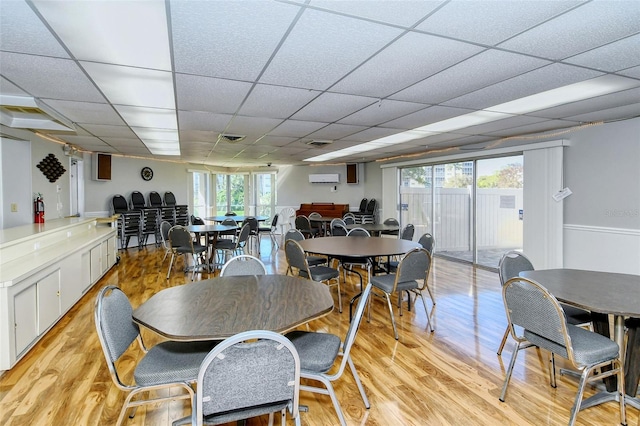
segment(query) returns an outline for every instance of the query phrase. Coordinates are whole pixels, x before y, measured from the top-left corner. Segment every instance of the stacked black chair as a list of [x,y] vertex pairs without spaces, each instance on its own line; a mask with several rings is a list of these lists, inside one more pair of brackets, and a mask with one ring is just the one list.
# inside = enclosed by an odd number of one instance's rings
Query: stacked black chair
[[164,193],[164,201],[166,206],[174,208],[174,219],[175,225],[187,226],[189,223],[188,205],[178,205],[175,196],[172,192],[168,191]]
[[141,241],[141,229],[140,225],[141,219],[141,214],[140,210],[129,210],[129,206],[125,198],[122,195],[118,194],[113,196],[112,201],[114,213],[119,215],[117,222],[117,234],[120,241],[120,248],[127,248],[131,237],[134,236],[138,239],[139,246]]

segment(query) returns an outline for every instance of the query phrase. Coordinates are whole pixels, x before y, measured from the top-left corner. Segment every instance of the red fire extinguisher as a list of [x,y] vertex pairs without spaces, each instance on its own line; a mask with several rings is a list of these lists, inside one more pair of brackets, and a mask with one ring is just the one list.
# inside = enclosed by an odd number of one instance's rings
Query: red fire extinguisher
[[44,223],[44,209],[45,211],[44,202],[42,197],[39,193],[34,201],[34,223],[35,223],[39,224]]

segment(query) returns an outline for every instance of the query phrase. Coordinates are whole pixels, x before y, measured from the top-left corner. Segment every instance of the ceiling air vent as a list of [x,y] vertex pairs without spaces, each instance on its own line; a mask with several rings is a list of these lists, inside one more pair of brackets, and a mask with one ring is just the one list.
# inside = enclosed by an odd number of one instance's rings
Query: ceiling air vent
[[320,147],[328,145],[334,142],[330,140],[310,140],[312,141],[304,142],[308,145],[316,147]]
[[221,134],[220,136],[220,140],[230,143],[234,143],[239,142],[245,139],[247,137],[244,135],[237,135],[225,134]]

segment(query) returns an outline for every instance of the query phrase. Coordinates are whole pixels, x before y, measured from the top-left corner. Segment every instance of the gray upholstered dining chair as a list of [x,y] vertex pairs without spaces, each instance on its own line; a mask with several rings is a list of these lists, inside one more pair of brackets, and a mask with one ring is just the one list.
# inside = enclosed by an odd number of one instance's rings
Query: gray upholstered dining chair
[[295,219],[295,228],[301,232],[306,238],[312,238],[318,235],[318,230],[312,227],[310,221],[308,217],[303,215],[298,215]]
[[209,353],[201,364],[197,378],[198,388],[196,392],[192,421],[194,425],[212,424],[214,425],[238,421],[269,413],[269,425],[273,424],[273,412],[281,412],[283,425],[288,410],[297,426],[301,425],[299,410],[300,370],[300,359],[296,349],[290,340],[278,333],[264,330],[252,330],[237,334],[221,342]]
[[[329,260],[324,256],[320,256],[306,255],[307,262],[310,267],[327,264]],[[285,245],[287,240],[303,241],[305,238],[303,234],[299,230],[295,229],[289,229],[285,235]],[[288,266],[286,273],[286,275],[291,274],[291,266]]]
[[[503,299],[511,336],[517,343],[507,370],[500,399],[504,403],[507,389],[519,350],[535,346],[551,352],[551,386],[556,388],[555,371],[555,354],[567,359],[581,374],[578,389],[569,419],[569,426],[574,424],[581,405],[584,389],[587,383],[615,375],[618,380],[617,398],[619,399],[621,424],[626,424],[624,380],[624,371],[619,357],[620,349],[617,343],[607,337],[568,323],[562,307],[555,297],[541,284],[525,278],[516,277],[507,281],[502,288]],[[611,370],[607,371],[600,368],[611,365]],[[601,370],[598,374],[594,375],[595,370]],[[520,333],[515,327],[523,329]]]
[[[138,326],[132,319],[133,310],[128,298],[122,290],[114,286],[107,286],[100,290],[96,300],[94,313],[96,329],[111,378],[118,389],[129,392],[122,407],[116,424],[121,425],[128,409],[148,404],[172,401],[178,399],[192,399],[194,393],[191,385],[196,381],[200,365],[215,344],[210,342],[162,342],[148,349],[143,344]],[[118,370],[118,362],[128,350],[134,340],[137,340],[144,353],[143,357],[138,361],[133,372],[133,382],[128,384],[121,380],[129,374]],[[184,395],[169,394],[152,399],[132,399],[138,395],[166,388],[179,388],[184,391]],[[135,411],[130,415],[132,419]],[[129,362],[126,368],[130,368]]]
[[353,212],[348,212],[344,214],[342,219],[345,223],[345,225],[352,225],[356,223],[356,218]]
[[172,253],[171,245],[169,239],[169,231],[173,225],[167,221],[162,221],[160,224],[160,233],[164,250],[164,255],[161,264],[162,266],[168,255]]
[[278,247],[278,244],[275,233],[277,229],[277,225],[279,220],[279,214],[275,214],[272,218],[270,226],[258,226],[258,246],[260,246],[261,240],[261,234],[268,234],[270,238],[272,243],[272,247]]
[[[415,248],[404,255],[398,265],[396,273],[383,275],[373,275],[370,280],[375,290],[379,290],[387,301],[394,334],[396,341],[399,338],[390,297],[390,295],[398,292],[409,291],[415,293],[421,297],[426,312],[427,324],[431,331],[434,331],[431,317],[434,311],[435,303],[435,297],[428,283],[429,274],[431,266],[431,257],[428,251],[423,248]],[[425,289],[428,293],[432,302],[432,310],[429,312],[424,294]],[[402,315],[402,306],[400,305],[400,315]]]
[[[342,343],[340,337],[329,333],[311,332],[296,330],[286,334],[296,348],[300,357],[301,365],[301,377],[321,382],[325,389],[308,385],[302,385],[300,390],[322,394],[326,394],[330,396],[341,424],[345,426],[346,422],[334,389],[332,383],[340,378],[348,364],[366,408],[371,407],[350,353],[356,338],[363,314],[371,292],[372,285],[368,284],[363,291],[343,342]],[[338,370],[332,374],[328,373],[332,368],[339,357],[341,359]]]
[[[529,271],[534,270],[534,266],[527,256],[518,251],[513,250],[504,254],[499,262],[498,270],[499,274],[499,278],[502,286],[511,278],[518,277],[520,272]],[[585,325],[589,326],[591,322],[591,312],[575,307],[567,305],[563,305],[563,309],[569,323],[575,325]],[[501,355],[503,349],[509,334],[509,326],[507,326],[503,335],[497,354]]]
[[214,246],[214,250],[222,252],[222,258],[218,261],[223,264],[229,259],[235,255],[245,254],[244,251],[246,245],[251,231],[250,224],[245,223],[240,230],[239,234],[235,240],[225,238],[217,240]]
[[435,249],[435,238],[429,233],[425,233],[419,238],[418,243],[429,252],[432,257]]
[[[309,265],[304,251],[297,241],[290,239],[285,242],[285,253],[288,264],[292,271],[297,270],[299,276],[315,281],[324,282],[328,285],[337,287],[338,297],[339,312],[342,313],[341,293],[339,275],[339,270],[327,266],[319,265],[311,267]],[[335,280],[335,284],[330,283]]]
[[204,257],[207,251],[207,247],[199,244],[199,242],[194,242],[192,235],[184,226],[176,225],[169,230],[169,240],[171,245],[172,253],[171,261],[167,275],[167,279],[169,278],[176,255],[191,255],[194,263],[192,267],[188,267],[185,261],[185,271],[192,268],[192,281],[194,280],[196,271],[207,268],[208,266],[205,261]]
[[[383,223],[385,225],[401,227],[399,221],[395,218],[386,218]],[[393,235],[398,236],[399,234],[399,230],[394,230],[396,231],[382,231],[381,234],[384,235]]]
[[258,275],[267,275],[266,265],[259,259],[251,255],[242,254],[244,255],[238,255],[232,258],[224,264],[220,272],[220,276],[235,276]]

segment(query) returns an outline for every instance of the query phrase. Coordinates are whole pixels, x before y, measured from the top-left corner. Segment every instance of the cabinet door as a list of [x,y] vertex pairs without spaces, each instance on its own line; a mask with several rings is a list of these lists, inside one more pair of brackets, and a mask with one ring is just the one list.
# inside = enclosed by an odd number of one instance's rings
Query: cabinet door
[[108,251],[107,255],[108,257],[107,270],[113,266],[116,262],[117,256],[116,236],[109,238],[107,242],[107,251]]
[[71,308],[81,297],[89,282],[88,273],[89,268],[88,253],[87,254],[87,277],[85,282],[84,277],[84,270],[82,253],[77,252],[60,261],[60,292],[61,312],[65,312]]
[[101,245],[98,245],[90,250],[90,263],[91,283],[94,284],[102,275],[102,254]]
[[55,323],[60,316],[61,312],[60,299],[60,269],[37,281],[37,295],[38,317],[38,334],[44,333],[51,325]]
[[101,243],[101,275],[103,275],[107,271],[109,267],[108,260],[108,241],[106,240]]
[[35,283],[19,293],[15,295],[13,300],[14,306],[15,346],[15,353],[17,357],[34,341],[38,334],[37,331],[36,288]]

